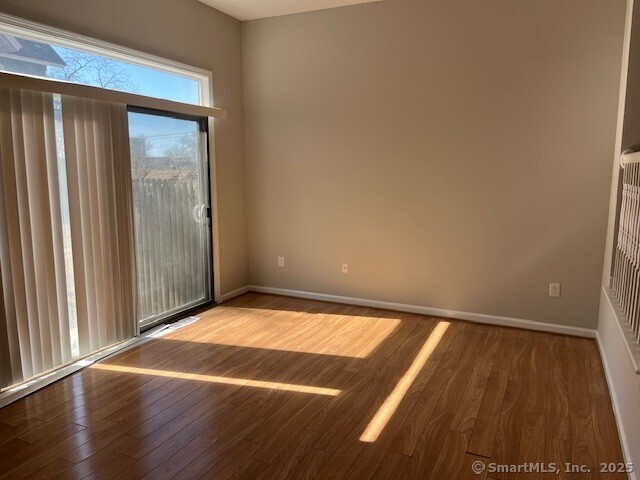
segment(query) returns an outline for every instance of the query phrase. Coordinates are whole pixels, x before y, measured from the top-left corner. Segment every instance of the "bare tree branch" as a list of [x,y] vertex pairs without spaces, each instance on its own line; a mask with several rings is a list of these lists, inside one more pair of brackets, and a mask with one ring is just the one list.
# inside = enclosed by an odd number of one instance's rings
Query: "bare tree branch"
[[139,89],[132,79],[131,74],[119,65],[117,61],[99,57],[86,53],[71,51],[67,51],[61,55],[66,65],[64,68],[50,68],[48,73],[51,78],[90,85],[117,90],[129,92],[135,92]]

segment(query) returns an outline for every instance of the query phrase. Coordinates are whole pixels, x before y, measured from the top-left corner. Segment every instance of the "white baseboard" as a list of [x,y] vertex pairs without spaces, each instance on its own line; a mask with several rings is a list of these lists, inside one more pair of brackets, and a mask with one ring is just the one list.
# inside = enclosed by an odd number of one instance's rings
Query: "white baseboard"
[[221,295],[218,301],[218,303],[222,303],[231,299],[249,292],[249,286],[246,286],[242,287],[227,293]]
[[[626,463],[635,463],[636,471],[640,463],[640,393],[638,389],[640,382],[640,372],[638,368],[638,352],[632,348],[636,341],[631,342],[627,331],[623,324],[623,314],[616,300],[611,295],[609,289],[603,287],[601,293],[599,320],[598,330],[596,338],[614,411],[619,436],[622,446]],[[640,480],[640,476],[637,471],[629,474],[630,480]]]
[[596,338],[596,330],[584,328],[547,323],[515,318],[449,310],[437,308],[350,297],[278,288],[251,285],[241,290],[272,294],[338,303],[376,308],[434,316],[464,320],[480,323],[562,334],[591,338]]
[[[621,421],[622,413],[619,400],[614,387],[613,377],[612,374],[607,357],[604,353],[599,332],[597,332],[596,337],[598,348],[603,365],[609,393],[612,402],[618,433],[622,446],[624,456],[627,463],[632,463],[633,458],[624,425]],[[638,480],[637,472],[629,472],[629,480]]]

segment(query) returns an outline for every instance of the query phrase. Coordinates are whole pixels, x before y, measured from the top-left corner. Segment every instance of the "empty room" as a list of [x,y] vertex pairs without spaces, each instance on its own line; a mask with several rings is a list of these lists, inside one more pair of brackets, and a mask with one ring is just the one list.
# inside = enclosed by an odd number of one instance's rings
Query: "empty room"
[[0,0],[0,480],[35,479],[395,480],[640,479],[640,0],[566,0]]

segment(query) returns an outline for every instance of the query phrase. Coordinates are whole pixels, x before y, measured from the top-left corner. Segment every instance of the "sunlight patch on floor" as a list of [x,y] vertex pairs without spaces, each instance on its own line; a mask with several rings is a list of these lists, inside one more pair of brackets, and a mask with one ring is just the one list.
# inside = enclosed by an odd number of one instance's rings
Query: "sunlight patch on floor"
[[338,396],[342,390],[336,389],[276,382],[264,381],[198,374],[162,370],[146,369],[118,365],[102,364],[95,364],[88,368],[117,372],[144,375],[148,375],[213,383],[225,384],[286,391],[330,396]]
[[430,335],[415,358],[410,367],[376,413],[359,439],[363,442],[375,442],[394,414],[398,406],[435,349],[444,335],[450,324],[447,322],[439,322]]
[[[401,319],[356,316],[321,313],[300,313],[294,320],[290,316],[278,317],[283,311],[245,308],[242,312],[242,316],[212,329],[205,336],[206,340],[189,339],[194,342],[283,351],[356,358],[368,358],[380,344],[392,334],[402,323]],[[209,316],[202,320],[214,320],[215,316]],[[164,336],[165,340],[172,340],[171,336]],[[176,337],[175,341],[185,341]]]

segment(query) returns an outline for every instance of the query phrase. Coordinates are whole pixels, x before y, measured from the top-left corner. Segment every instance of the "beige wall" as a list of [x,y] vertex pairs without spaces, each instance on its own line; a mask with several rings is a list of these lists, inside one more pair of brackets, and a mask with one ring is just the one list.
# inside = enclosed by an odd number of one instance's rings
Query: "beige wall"
[[244,150],[243,143],[243,105],[240,22],[194,0],[0,0],[0,11],[143,51],[212,71],[214,80],[214,103],[228,110],[228,120],[216,122],[215,131],[218,183],[221,285],[222,294],[245,285],[247,280]]
[[[594,328],[597,317],[615,131],[625,5],[625,0],[386,0],[381,3],[243,23],[243,51],[250,280],[251,284],[367,298]],[[555,300],[547,296],[548,282],[562,281],[563,297]],[[286,256],[286,269],[277,268],[276,256]],[[340,263],[350,263],[350,275],[340,274]]]

